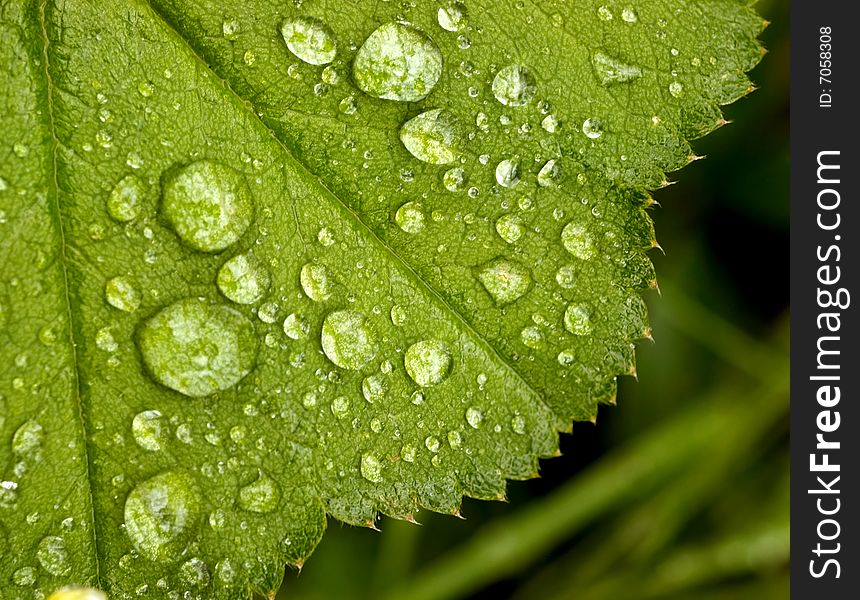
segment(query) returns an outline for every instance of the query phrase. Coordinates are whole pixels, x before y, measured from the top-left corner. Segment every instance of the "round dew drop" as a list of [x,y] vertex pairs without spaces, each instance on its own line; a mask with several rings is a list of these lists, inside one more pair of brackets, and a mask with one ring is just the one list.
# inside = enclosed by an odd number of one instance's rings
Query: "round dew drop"
[[358,369],[364,366],[376,355],[378,348],[375,337],[366,318],[361,313],[349,310],[331,312],[324,320],[321,335],[321,341],[323,352],[337,366],[347,369]]
[[476,274],[477,278],[499,307],[512,303],[525,295],[531,288],[533,282],[530,270],[520,263],[499,257],[485,264],[477,269]]
[[360,471],[362,476],[367,480],[373,483],[381,483],[383,480],[382,473],[383,465],[379,458],[372,454],[362,454],[360,462]]
[[603,126],[602,122],[599,118],[593,117],[585,120],[582,126],[582,132],[590,139],[599,139],[603,134]]
[[518,162],[514,159],[506,159],[499,162],[495,170],[495,177],[498,184],[506,188],[513,188],[520,182]]
[[124,510],[125,529],[136,550],[148,559],[159,562],[173,561],[180,558],[196,534],[202,515],[200,497],[193,479],[187,474],[175,471],[169,471],[140,483],[131,491],[126,500]]
[[151,451],[159,451],[163,449],[165,442],[166,432],[162,422],[162,413],[157,410],[148,410],[137,414],[132,421],[132,433],[136,442],[141,448]]
[[296,313],[292,313],[285,318],[283,325],[284,332],[290,339],[297,340],[305,338],[308,334],[310,330],[310,326],[305,319]]
[[109,195],[107,202],[107,210],[110,217],[116,221],[124,223],[134,220],[140,213],[142,199],[145,193],[144,185],[138,177],[134,175],[127,175],[118,182]]
[[68,559],[68,552],[65,546],[65,541],[60,536],[47,536],[40,541],[37,548],[36,557],[43,569],[54,576],[63,576],[68,575],[71,571],[71,566]]
[[492,86],[493,94],[499,102],[506,106],[522,106],[529,103],[535,96],[537,89],[534,77],[526,67],[517,64],[504,67],[496,74]]
[[527,326],[521,332],[521,340],[524,345],[532,349],[537,349],[541,347],[543,339],[543,336],[540,330],[534,326]]
[[477,430],[481,425],[483,421],[484,417],[483,412],[480,408],[474,407],[469,407],[466,411],[465,418],[470,427]]
[[566,329],[571,333],[575,335],[582,336],[590,334],[592,330],[592,324],[590,318],[590,314],[587,308],[581,304],[570,304],[566,309],[564,315],[564,324]]
[[425,216],[422,205],[417,202],[407,202],[398,208],[395,214],[395,221],[400,228],[406,233],[415,234],[423,230],[425,220]]
[[468,182],[468,175],[462,167],[454,167],[445,172],[443,176],[443,184],[448,191],[454,192],[462,191],[466,186]]
[[319,302],[325,301],[331,296],[333,285],[333,281],[328,269],[324,265],[313,263],[308,263],[302,267],[300,274],[300,282],[303,290],[307,297],[314,301]]
[[549,159],[540,170],[537,176],[537,182],[539,186],[544,187],[555,185],[555,181],[558,176],[559,170],[555,159]]
[[239,489],[237,501],[238,505],[244,510],[257,513],[267,513],[272,511],[277,507],[280,497],[280,489],[276,481],[264,472],[260,471],[257,479],[253,482]]
[[413,102],[425,98],[432,90],[441,76],[443,61],[440,50],[428,35],[410,24],[398,22],[390,22],[380,26],[370,35],[358,51],[353,62],[353,76],[358,87],[367,94],[377,98],[407,102]]
[[460,141],[459,124],[456,117],[451,112],[444,109],[434,109],[418,115],[405,123],[400,130],[400,137],[401,141],[408,151],[417,159],[432,164],[449,164],[456,160]]
[[158,382],[189,397],[203,397],[232,387],[247,375],[255,366],[257,353],[257,340],[253,324],[240,313],[226,306],[213,304],[194,298],[189,298],[172,303],[145,322],[139,333],[139,345],[143,359],[149,371]]
[[140,306],[140,296],[136,289],[128,278],[121,276],[110,279],[106,284],[105,289],[105,296],[108,303],[115,308],[127,312],[134,312]]
[[505,214],[500,217],[496,222],[495,227],[498,234],[505,242],[512,244],[519,240],[525,233],[525,228],[521,218],[515,215]]
[[167,176],[164,187],[162,210],[166,218],[183,242],[195,249],[205,252],[218,252],[236,242],[250,225],[254,212],[251,192],[242,174],[231,168],[219,163],[208,161],[198,161],[173,171]]
[[281,33],[289,51],[302,61],[312,65],[321,65],[331,63],[335,58],[337,51],[337,43],[331,30],[325,23],[318,19],[307,17],[286,20],[282,25]]
[[259,301],[266,295],[271,284],[271,276],[265,265],[251,254],[242,254],[229,259],[219,270],[216,281],[219,289],[226,298],[238,304],[252,304]]
[[439,384],[449,376],[452,365],[452,354],[446,343],[439,340],[432,339],[418,342],[410,346],[405,353],[404,362],[407,373],[420,387],[427,387]]
[[561,233],[561,241],[566,250],[579,259],[586,260],[592,259],[595,253],[594,243],[591,236],[584,225],[579,224],[575,222],[569,222],[563,229]]
[[437,14],[437,19],[440,27],[445,30],[451,32],[456,32],[461,30],[466,26],[468,19],[468,11],[466,7],[462,2],[451,2],[444,6],[439,8]]

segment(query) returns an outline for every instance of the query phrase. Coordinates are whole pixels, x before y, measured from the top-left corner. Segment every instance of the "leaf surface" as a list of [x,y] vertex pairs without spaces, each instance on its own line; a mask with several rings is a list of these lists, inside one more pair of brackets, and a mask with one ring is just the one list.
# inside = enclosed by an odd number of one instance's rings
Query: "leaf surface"
[[655,245],[647,191],[694,158],[688,141],[723,124],[719,107],[750,90],[745,74],[760,58],[761,19],[741,2],[640,2],[632,6],[586,2],[344,3],[119,2],[25,0],[0,3],[0,125],[0,358],[0,588],[7,597],[35,597],[70,582],[99,587],[113,597],[190,595],[231,598],[277,590],[286,564],[302,565],[322,536],[328,514],[347,523],[372,526],[380,513],[411,520],[419,508],[458,514],[462,496],[503,499],[507,480],[534,477],[538,458],[557,454],[557,435],[615,398],[615,376],[634,372],[633,341],[649,334],[640,291],[657,286],[646,251]]

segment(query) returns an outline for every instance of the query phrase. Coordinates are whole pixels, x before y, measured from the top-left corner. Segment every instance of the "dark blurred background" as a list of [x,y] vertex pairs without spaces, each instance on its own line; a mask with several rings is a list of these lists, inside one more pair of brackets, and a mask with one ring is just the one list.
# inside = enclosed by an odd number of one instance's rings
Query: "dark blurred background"
[[693,144],[697,154],[708,156],[673,176],[679,183],[654,194],[661,206],[652,213],[664,254],[652,252],[662,295],[648,295],[655,342],[638,344],[638,379],[620,379],[617,407],[602,407],[596,424],[576,424],[572,435],[562,436],[563,457],[542,462],[541,479],[509,484],[509,503],[463,502],[464,521],[424,512],[418,515],[423,527],[383,518],[380,533],[331,523],[323,541],[300,575],[288,570],[280,596],[292,600],[382,598],[442,600],[455,598],[698,599],[789,598],[788,434],[789,182],[788,97],[789,75],[788,2],[762,1],[756,7],[771,24],[761,37],[769,53],[751,75],[759,90],[724,110],[732,124]]

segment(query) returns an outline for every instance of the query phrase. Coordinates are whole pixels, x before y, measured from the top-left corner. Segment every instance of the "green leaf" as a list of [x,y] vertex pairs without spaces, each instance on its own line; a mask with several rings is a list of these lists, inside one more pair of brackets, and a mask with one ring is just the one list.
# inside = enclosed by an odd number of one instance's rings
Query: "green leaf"
[[744,73],[760,59],[761,18],[738,2],[537,3],[300,3],[170,1],[14,0],[0,4],[0,126],[0,360],[0,595],[36,598],[68,583],[102,588],[112,597],[194,595],[231,598],[277,590],[286,564],[302,565],[322,536],[328,514],[347,523],[372,526],[380,513],[411,520],[420,507],[458,515],[462,496],[503,499],[507,480],[536,476],[539,458],[557,454],[557,435],[577,419],[595,419],[598,403],[614,401],[616,375],[634,372],[632,341],[649,334],[640,291],[657,286],[646,251],[655,246],[647,191],[694,158],[687,140],[724,124],[718,107],[751,89]]

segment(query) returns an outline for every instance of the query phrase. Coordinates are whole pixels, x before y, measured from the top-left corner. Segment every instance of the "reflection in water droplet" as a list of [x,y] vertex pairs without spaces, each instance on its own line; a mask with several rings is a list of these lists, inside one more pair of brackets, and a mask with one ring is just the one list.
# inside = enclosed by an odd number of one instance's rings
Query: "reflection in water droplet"
[[454,1],[447,4],[439,8],[437,14],[437,19],[440,26],[445,30],[451,32],[458,32],[466,26],[468,18],[468,12],[466,6],[461,2]]
[[362,476],[367,480],[374,483],[381,483],[383,480],[382,473],[383,465],[379,458],[372,454],[362,454],[360,462],[360,471]]
[[159,562],[176,560],[182,555],[196,534],[202,516],[200,498],[194,480],[187,474],[176,471],[168,471],[138,484],[130,493],[125,502],[124,515],[126,532],[137,550],[148,559]]
[[312,65],[321,65],[330,63],[334,60],[337,50],[337,43],[331,30],[325,23],[318,19],[307,17],[301,17],[287,20],[282,24],[281,31],[282,36],[289,50],[299,59]]
[[238,304],[252,304],[262,299],[267,293],[271,283],[271,276],[265,265],[251,254],[240,254],[227,261],[220,269],[217,276],[217,284],[219,289],[226,298]]
[[303,266],[300,273],[300,282],[305,294],[312,300],[318,302],[326,300],[331,296],[333,285],[333,281],[328,269],[324,265],[313,263],[308,263]]
[[132,422],[132,434],[137,444],[146,450],[153,451],[158,451],[163,449],[166,442],[166,432],[165,427],[162,421],[162,414],[157,410],[148,410],[139,413],[135,416]]
[[277,507],[280,497],[280,489],[277,483],[268,475],[262,471],[260,471],[256,480],[248,485],[241,487],[238,494],[237,502],[241,509],[251,512],[262,513],[272,512]]
[[635,23],[638,21],[638,17],[636,13],[633,9],[629,8],[624,8],[622,11],[622,20],[628,23]]
[[43,569],[52,575],[57,576],[63,576],[68,575],[71,571],[71,566],[69,563],[68,552],[65,545],[65,541],[60,536],[46,536],[40,542],[37,548],[36,557]]
[[533,282],[530,270],[520,263],[499,257],[483,265],[476,270],[476,276],[498,306],[504,306],[524,296],[530,289]]
[[165,180],[162,207],[165,216],[179,237],[191,247],[204,252],[216,252],[224,249],[237,241],[250,225],[254,213],[251,193],[241,173],[220,163],[208,161],[199,161],[169,172]]
[[571,222],[566,225],[562,231],[561,236],[562,243],[566,250],[578,258],[584,260],[588,260],[594,257],[595,252],[594,243],[591,235],[585,226],[575,222]]
[[395,221],[400,228],[406,233],[415,234],[423,230],[425,217],[423,207],[420,203],[412,201],[404,204],[398,208],[395,214]]
[[453,113],[444,109],[434,109],[418,115],[405,123],[400,130],[400,138],[402,143],[413,156],[421,161],[433,164],[447,164],[456,160],[459,143],[459,124]]
[[493,94],[501,104],[508,106],[521,106],[530,102],[536,94],[537,88],[534,77],[526,67],[517,64],[504,67],[496,74],[492,86]]
[[520,216],[509,214],[504,214],[496,222],[495,227],[498,234],[505,242],[512,244],[519,240],[525,232],[525,227]]
[[560,128],[560,124],[556,116],[552,114],[549,114],[542,120],[541,125],[543,129],[549,133],[554,133]]
[[428,35],[409,24],[397,22],[391,22],[382,25],[370,35],[358,51],[353,62],[353,76],[359,88],[373,97],[391,100],[410,102],[421,100],[429,94],[438,81],[442,71],[443,58],[440,50]]
[[571,333],[575,335],[582,336],[590,334],[592,330],[592,324],[590,318],[590,314],[587,308],[582,304],[570,304],[566,309],[564,315],[564,324],[566,329]]
[[257,340],[254,328],[250,321],[240,313],[226,306],[211,304],[192,297],[171,304],[146,321],[140,330],[138,339],[141,353],[150,373],[161,384],[190,397],[201,397],[232,387],[248,374],[255,365],[257,353]]
[[112,306],[120,310],[127,312],[134,312],[140,306],[140,296],[136,289],[128,278],[121,276],[110,279],[105,286],[105,296],[108,303]]
[[419,386],[426,387],[439,384],[447,378],[450,372],[452,364],[452,356],[447,344],[439,340],[432,339],[418,342],[410,346],[405,353],[404,362],[407,373]]
[[600,52],[598,52],[592,55],[592,63],[596,74],[602,85],[608,85],[633,81],[641,77],[642,73],[640,68],[626,63],[616,58]]
[[109,196],[107,202],[107,210],[110,217],[119,222],[126,222],[131,221],[137,217],[140,211],[142,199],[145,193],[145,189],[140,179],[134,175],[127,175],[116,184]]
[[322,327],[321,338],[322,347],[325,354],[335,365],[347,369],[359,369],[369,362],[377,353],[378,347],[375,337],[366,318],[361,313],[349,310],[331,312],[325,319]]

